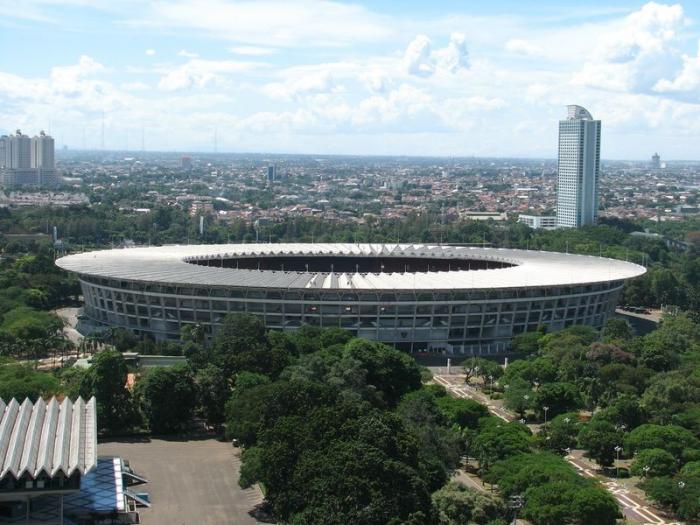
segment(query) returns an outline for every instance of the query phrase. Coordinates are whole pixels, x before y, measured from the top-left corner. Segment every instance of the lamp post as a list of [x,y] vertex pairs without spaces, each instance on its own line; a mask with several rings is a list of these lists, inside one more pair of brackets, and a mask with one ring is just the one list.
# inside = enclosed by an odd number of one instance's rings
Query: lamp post
[[543,406],[544,416],[544,425],[546,428],[547,420],[547,413],[550,407],[548,406]]
[[524,394],[526,395],[523,395],[524,404],[523,409],[523,417],[525,414],[525,410],[527,410],[527,404],[529,400],[530,396],[528,394]]
[[509,503],[509,507],[513,512],[513,518],[512,525],[517,525],[517,516],[518,512],[524,505],[524,499],[522,495],[514,495],[510,497]]
[[624,448],[618,445],[618,446],[613,447],[616,453],[616,476],[619,480],[619,467],[620,453],[623,449]]

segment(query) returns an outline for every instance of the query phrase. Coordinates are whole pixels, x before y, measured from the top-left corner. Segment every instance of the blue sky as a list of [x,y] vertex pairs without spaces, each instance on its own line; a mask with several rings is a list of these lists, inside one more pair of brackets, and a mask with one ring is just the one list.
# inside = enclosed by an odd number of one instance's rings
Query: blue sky
[[181,0],[169,1],[91,0],[0,0],[0,133],[20,128],[30,134],[49,128],[61,146],[99,148],[103,120],[106,149],[140,149],[142,128],[147,150],[212,151],[216,131],[219,151],[243,152],[556,157],[557,122],[570,102],[582,105],[603,122],[603,158],[643,160],[658,150],[664,159],[700,159],[700,2],[664,3],[576,1],[441,1],[393,0],[385,2]]

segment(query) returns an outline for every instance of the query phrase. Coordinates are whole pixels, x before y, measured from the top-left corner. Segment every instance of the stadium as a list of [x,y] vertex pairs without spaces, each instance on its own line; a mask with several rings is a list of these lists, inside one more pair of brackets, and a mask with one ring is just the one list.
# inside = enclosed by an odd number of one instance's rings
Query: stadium
[[228,313],[247,313],[262,317],[268,329],[293,330],[305,324],[322,327],[342,327],[361,337],[381,341],[412,352],[432,351],[466,355],[485,355],[508,351],[512,336],[544,326],[552,332],[577,323],[600,328],[613,312],[625,281],[644,274],[644,267],[615,259],[548,252],[460,246],[397,244],[232,244],[147,247],[94,251],[62,257],[55,262],[62,268],[78,274],[85,302],[84,313],[99,325],[123,327],[158,340],[177,339],[186,324],[200,324],[212,335]]

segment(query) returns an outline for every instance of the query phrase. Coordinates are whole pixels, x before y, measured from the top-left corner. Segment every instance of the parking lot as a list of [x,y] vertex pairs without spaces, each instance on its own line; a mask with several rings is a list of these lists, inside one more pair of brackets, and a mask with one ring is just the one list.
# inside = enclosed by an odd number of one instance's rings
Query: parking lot
[[240,460],[237,451],[230,443],[210,439],[183,441],[170,441],[154,439],[147,441],[114,441],[98,444],[98,454],[102,456],[120,456],[129,461],[134,471],[148,479],[149,483],[134,489],[150,493],[152,509],[141,509],[141,522],[146,525],[217,525],[226,524],[245,525],[261,523],[248,514],[263,499],[258,487],[244,490],[238,486]]

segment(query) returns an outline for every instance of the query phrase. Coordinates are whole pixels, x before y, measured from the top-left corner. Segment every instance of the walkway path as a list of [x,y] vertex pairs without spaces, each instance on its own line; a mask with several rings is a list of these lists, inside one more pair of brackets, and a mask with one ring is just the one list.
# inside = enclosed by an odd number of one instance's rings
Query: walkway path
[[[582,451],[575,451],[564,458],[577,470],[580,475],[595,478],[613,495],[620,505],[623,513],[630,520],[641,525],[684,525],[680,522],[669,521],[660,516],[661,512],[639,496],[633,493],[622,484],[599,474],[595,466],[582,457]],[[472,399],[485,405],[491,413],[505,421],[517,421],[517,416],[501,406],[497,406],[489,397],[476,389],[464,383],[464,375],[434,375],[434,381],[443,386],[453,395],[457,397]]]

